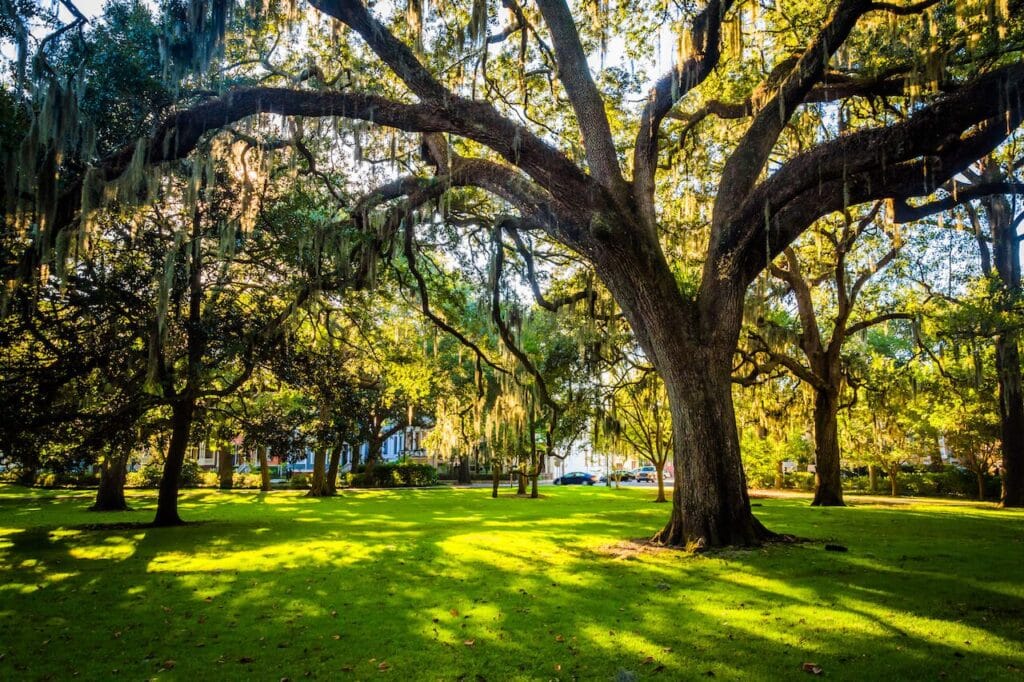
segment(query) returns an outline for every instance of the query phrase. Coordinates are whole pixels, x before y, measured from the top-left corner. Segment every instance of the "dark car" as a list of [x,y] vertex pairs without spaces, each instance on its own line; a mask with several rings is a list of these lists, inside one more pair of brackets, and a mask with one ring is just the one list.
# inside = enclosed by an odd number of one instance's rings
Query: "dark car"
[[597,477],[593,474],[582,472],[570,472],[558,478],[554,479],[553,483],[557,485],[580,485],[584,484],[593,486],[597,481]]
[[613,481],[617,479],[622,482],[633,481],[635,477],[632,471],[624,470],[612,471],[610,475],[603,475],[599,478],[601,483],[606,482],[609,478]]

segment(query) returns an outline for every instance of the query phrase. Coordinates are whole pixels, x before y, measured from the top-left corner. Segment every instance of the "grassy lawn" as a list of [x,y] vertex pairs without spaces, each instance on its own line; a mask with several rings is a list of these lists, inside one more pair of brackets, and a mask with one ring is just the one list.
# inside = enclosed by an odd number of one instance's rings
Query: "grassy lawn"
[[[817,509],[798,499],[760,500],[757,512],[770,528],[818,540],[804,544],[699,556],[632,550],[620,541],[648,535],[666,518],[667,507],[651,503],[651,490],[547,489],[545,499],[489,498],[489,490],[366,491],[326,500],[306,499],[296,492],[186,492],[181,513],[198,524],[178,529],[82,529],[85,524],[150,520],[155,499],[149,492],[132,494],[133,512],[101,515],[85,511],[91,494],[0,487],[0,679],[304,679],[665,679],[806,679],[803,663],[816,663],[828,678],[857,680],[936,679],[1021,680],[1024,673],[1024,515],[979,506],[933,502],[894,506],[863,502],[847,509]],[[824,551],[825,539],[849,547],[846,553]]]

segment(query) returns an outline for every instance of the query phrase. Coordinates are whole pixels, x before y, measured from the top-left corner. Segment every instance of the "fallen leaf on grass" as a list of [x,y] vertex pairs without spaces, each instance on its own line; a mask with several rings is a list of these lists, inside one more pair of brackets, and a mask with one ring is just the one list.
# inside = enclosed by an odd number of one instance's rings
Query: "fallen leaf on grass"
[[472,647],[475,646],[475,641],[474,639],[464,640],[464,645],[468,647]]
[[807,673],[815,675],[819,675],[823,674],[823,669],[815,663],[805,662],[802,666],[802,670]]
[[165,670],[170,670],[174,668],[176,664],[176,661],[168,659],[163,662],[160,666]]
[[459,613],[458,609],[452,608],[449,613],[453,617],[458,617]]
[[385,671],[391,668],[390,664],[385,661],[383,661],[377,666],[380,671]]
[[565,641],[564,636],[558,633],[555,637],[555,641],[560,643]]
[[646,656],[641,662],[642,665],[647,665],[653,663],[655,660],[653,656]]

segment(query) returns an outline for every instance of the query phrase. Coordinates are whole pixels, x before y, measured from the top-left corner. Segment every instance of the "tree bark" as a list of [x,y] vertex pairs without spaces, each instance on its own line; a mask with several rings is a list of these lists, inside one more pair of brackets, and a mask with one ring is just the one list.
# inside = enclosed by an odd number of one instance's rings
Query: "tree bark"
[[[1002,507],[1024,507],[1024,392],[1022,386],[1018,339],[1018,332],[1013,328],[1002,331],[995,340],[997,378],[999,386],[1003,489],[1001,503]],[[1005,195],[994,195],[982,200],[990,224],[994,270],[1001,284],[1002,295],[995,298],[997,308],[1011,313],[1021,299],[1021,276],[1020,247],[1014,222],[1013,206]],[[982,170],[985,180],[996,181],[1005,179],[1005,173],[996,162],[987,159]]]
[[888,472],[890,480],[891,496],[895,497],[899,495],[899,482],[898,478],[899,472],[899,465],[889,467]]
[[703,348],[695,348],[689,353],[676,356],[676,366],[662,373],[670,399],[674,437],[674,455],[676,476],[673,491],[673,508],[668,524],[653,538],[654,542],[697,550],[717,546],[757,544],[773,535],[752,515],[741,459],[733,409],[729,358],[732,349],[713,355]]
[[501,481],[501,473],[500,466],[493,464],[492,467],[492,498],[497,498],[499,493],[499,489]]
[[664,503],[667,501],[664,487],[664,470],[665,462],[661,462],[660,464],[656,465],[656,469],[658,492],[655,502],[660,503]]
[[326,494],[332,496],[337,493],[337,487],[338,475],[340,467],[341,453],[341,445],[333,449],[330,455],[326,478]]
[[261,479],[261,491],[268,492],[271,490],[271,483],[268,458],[266,447],[258,447],[258,455]]
[[195,413],[195,399],[187,396],[172,403],[172,432],[159,489],[157,509],[153,524],[158,527],[182,525],[183,523],[178,513],[178,495],[181,472],[190,436]]
[[460,457],[458,469],[457,480],[459,484],[470,484],[471,480],[469,460],[469,454],[465,454]]
[[752,515],[741,458],[732,397],[732,358],[740,332],[745,287],[730,287],[714,279],[714,290],[702,290],[700,300],[685,299],[657,243],[640,239],[639,229],[635,240],[612,249],[597,249],[593,259],[598,273],[618,303],[644,351],[659,372],[667,390],[672,421],[674,470],[673,505],[668,524],[652,538],[652,542],[695,549],[732,545],[747,546],[775,537]]
[[526,486],[527,477],[526,473],[521,464],[517,472],[518,485],[517,495],[524,496],[527,494],[527,484]]
[[776,471],[775,475],[774,486],[776,490],[782,490],[784,487],[784,465],[782,460],[778,460],[776,464]]
[[1000,404],[1001,444],[1003,465],[1001,471],[1003,486],[1001,506],[1012,508],[1024,507],[1024,392],[1022,388],[1018,340],[1016,332],[1008,332],[997,336],[995,345]]
[[978,496],[978,501],[984,501],[985,497],[985,482],[984,473],[981,471],[976,471],[975,473],[977,482]]
[[90,507],[90,511],[124,511],[129,509],[125,497],[124,492],[127,470],[127,465],[131,450],[130,447],[112,447],[101,465],[100,480],[94,505]]
[[225,447],[220,449],[218,456],[218,467],[219,489],[224,490],[231,490],[233,486],[234,465],[232,456],[229,448]]
[[815,422],[815,478],[816,488],[812,506],[844,506],[840,462],[840,451],[838,439],[838,396],[827,390],[816,390],[814,416]]
[[868,466],[869,486],[869,490],[872,494],[877,492],[877,469],[875,465],[871,464]]
[[308,491],[306,496],[311,497],[320,497],[329,495],[326,488],[326,473],[327,449],[324,447],[318,447],[314,452],[314,466],[310,490]]

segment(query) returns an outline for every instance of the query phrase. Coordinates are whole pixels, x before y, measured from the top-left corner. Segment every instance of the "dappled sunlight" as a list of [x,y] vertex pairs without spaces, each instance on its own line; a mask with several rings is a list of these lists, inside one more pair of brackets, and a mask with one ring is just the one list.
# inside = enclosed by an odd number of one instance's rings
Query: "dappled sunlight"
[[298,546],[290,542],[276,543],[253,549],[161,553],[155,556],[146,566],[147,572],[165,572],[178,573],[191,572],[236,571],[240,570],[258,572],[286,569],[299,569],[319,565],[342,567],[372,558],[385,549],[342,541],[322,541]]
[[[107,678],[115,668],[140,679],[155,676],[167,659],[175,661],[174,675],[231,678],[258,674],[295,679],[308,671],[327,680],[348,667],[356,680],[383,674],[378,666],[413,679],[426,670],[452,670],[468,679],[613,678],[622,670],[641,678],[685,679],[706,676],[765,679],[781,674],[767,662],[785,660],[785,676],[809,659],[825,665],[830,676],[875,679],[882,660],[889,679],[919,676],[920,671],[978,670],[993,680],[1024,661],[1014,642],[1024,620],[1024,589],[1016,579],[1012,540],[1024,530],[1024,520],[982,510],[961,516],[958,507],[926,514],[909,509],[848,509],[822,514],[787,500],[767,501],[762,514],[775,527],[807,536],[836,538],[851,548],[848,553],[826,552],[816,543],[696,555],[655,548],[619,553],[606,551],[632,538],[643,538],[663,520],[663,509],[651,509],[646,491],[558,490],[542,501],[490,499],[486,490],[370,491],[321,502],[285,491],[280,498],[257,492],[189,493],[188,519],[202,522],[180,528],[105,531],[83,507],[86,497],[72,494],[55,506],[47,496],[32,496],[25,505],[48,510],[29,527],[11,501],[0,514],[0,654],[42,673],[34,653],[40,640],[17,623],[46,622],[97,654],[90,678]],[[53,666],[83,666],[68,659],[73,647],[46,650]]]

